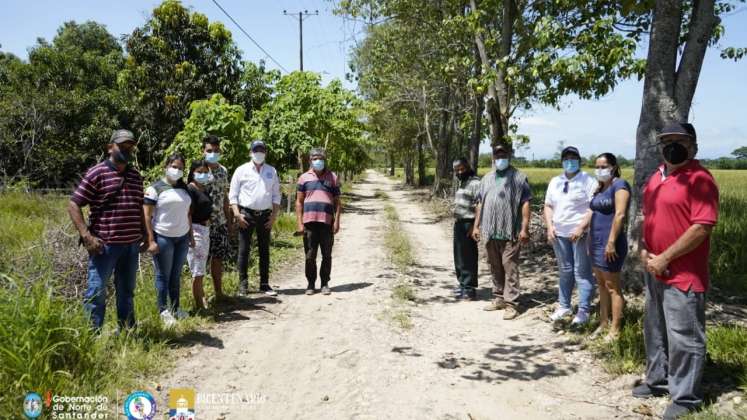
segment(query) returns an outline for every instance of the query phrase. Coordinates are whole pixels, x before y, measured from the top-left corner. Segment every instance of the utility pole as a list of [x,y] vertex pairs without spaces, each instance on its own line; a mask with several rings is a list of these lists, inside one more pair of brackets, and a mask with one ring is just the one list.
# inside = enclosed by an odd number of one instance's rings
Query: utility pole
[[293,17],[298,20],[299,24],[299,53],[300,67],[300,71],[304,71],[303,64],[303,20],[311,16],[316,16],[319,14],[317,9],[312,14],[306,10],[295,12],[290,13],[285,10],[282,11],[284,15]]

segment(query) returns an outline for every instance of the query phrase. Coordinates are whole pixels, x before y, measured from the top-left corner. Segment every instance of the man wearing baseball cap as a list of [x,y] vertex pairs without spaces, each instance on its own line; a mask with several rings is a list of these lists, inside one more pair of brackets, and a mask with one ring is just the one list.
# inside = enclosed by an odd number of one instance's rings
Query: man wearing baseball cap
[[245,295],[248,291],[248,271],[249,255],[252,232],[256,232],[259,257],[259,268],[260,278],[259,291],[269,296],[278,295],[269,285],[270,233],[278,214],[281,200],[280,187],[280,182],[275,168],[265,163],[267,148],[264,142],[256,139],[250,146],[251,156],[251,161],[239,166],[234,173],[231,180],[228,197],[230,204],[239,227],[239,252],[238,259],[239,281],[239,295]]
[[709,286],[708,264],[711,232],[718,219],[719,190],[712,175],[694,158],[697,152],[697,139],[694,127],[688,123],[673,122],[665,126],[657,137],[664,162],[650,177],[643,191],[643,211],[644,221],[641,257],[646,269],[646,299],[644,333],[647,362],[645,383],[634,388],[633,395],[641,399],[670,393],[672,401],[664,413],[664,419],[674,419],[685,415],[702,404],[703,397],[700,385],[706,355],[705,317],[705,294]]
[[[134,294],[140,247],[143,237],[143,177],[131,163],[136,141],[133,133],[128,130],[121,129],[113,132],[108,145],[109,158],[90,168],[82,179],[71,197],[68,207],[68,212],[80,235],[81,241],[89,253],[87,289],[84,296],[84,306],[91,319],[94,329],[100,330],[105,318],[107,283],[113,272],[116,294],[117,316],[120,327],[135,327],[134,304]],[[89,224],[85,223],[81,208],[90,205]]]
[[471,238],[478,242],[482,236],[486,241],[487,257],[493,280],[493,300],[490,305],[484,308],[487,311],[505,310],[502,318],[508,320],[518,317],[518,298],[520,293],[518,264],[521,246],[529,241],[529,232],[531,191],[527,176],[510,165],[511,147],[498,144],[493,151],[495,169],[482,177]]

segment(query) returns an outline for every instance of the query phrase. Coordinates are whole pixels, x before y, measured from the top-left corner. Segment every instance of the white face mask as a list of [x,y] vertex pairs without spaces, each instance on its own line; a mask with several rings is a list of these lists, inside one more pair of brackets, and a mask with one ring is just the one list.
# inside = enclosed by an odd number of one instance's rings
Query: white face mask
[[502,158],[504,159],[496,159],[495,161],[496,169],[500,171],[502,171],[508,168],[509,164],[509,159],[508,159]]
[[611,172],[611,168],[605,168],[601,169],[596,169],[595,171],[596,177],[599,181],[604,182],[608,181],[612,177]]
[[172,181],[176,181],[182,178],[184,172],[180,169],[172,167],[170,167],[166,169],[165,174],[168,179]]
[[263,164],[265,160],[265,153],[259,152],[253,152],[252,155],[252,161],[258,164]]

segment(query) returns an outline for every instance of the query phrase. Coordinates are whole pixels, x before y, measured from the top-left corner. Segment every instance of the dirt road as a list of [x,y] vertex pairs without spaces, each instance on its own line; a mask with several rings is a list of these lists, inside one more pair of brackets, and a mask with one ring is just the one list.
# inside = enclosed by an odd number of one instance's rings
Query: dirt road
[[[204,344],[192,348],[174,371],[161,381],[165,392],[172,387],[190,387],[206,397],[200,397],[196,408],[198,419],[517,419],[624,418],[633,416],[627,386],[630,378],[610,382],[588,356],[553,332],[543,319],[549,307],[539,304],[553,297],[554,266],[532,267],[529,261],[522,278],[530,308],[514,321],[502,321],[502,312],[485,312],[490,282],[487,271],[481,274],[480,302],[455,302],[450,292],[455,285],[449,222],[438,223],[421,207],[418,192],[406,190],[371,170],[364,181],[356,185],[334,246],[331,296],[304,296],[305,281],[301,267],[270,280],[281,292],[277,299],[258,297],[248,306],[206,333]],[[387,192],[414,247],[417,264],[410,273],[416,285],[417,303],[411,309],[414,327],[405,331],[392,324],[385,313],[391,305],[391,289],[398,274],[389,266],[383,246],[385,200],[374,196],[376,188]],[[487,270],[483,260],[480,271]]]

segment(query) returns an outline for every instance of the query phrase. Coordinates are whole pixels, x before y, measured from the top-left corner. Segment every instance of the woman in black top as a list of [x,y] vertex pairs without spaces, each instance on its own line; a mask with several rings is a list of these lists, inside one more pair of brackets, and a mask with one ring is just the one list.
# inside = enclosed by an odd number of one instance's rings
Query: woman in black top
[[192,200],[191,208],[192,224],[195,246],[189,249],[187,258],[190,270],[193,277],[193,293],[196,310],[205,310],[205,302],[203,284],[210,245],[210,236],[209,225],[212,208],[212,201],[204,186],[212,180],[206,161],[202,160],[192,162],[189,173],[187,188]]

